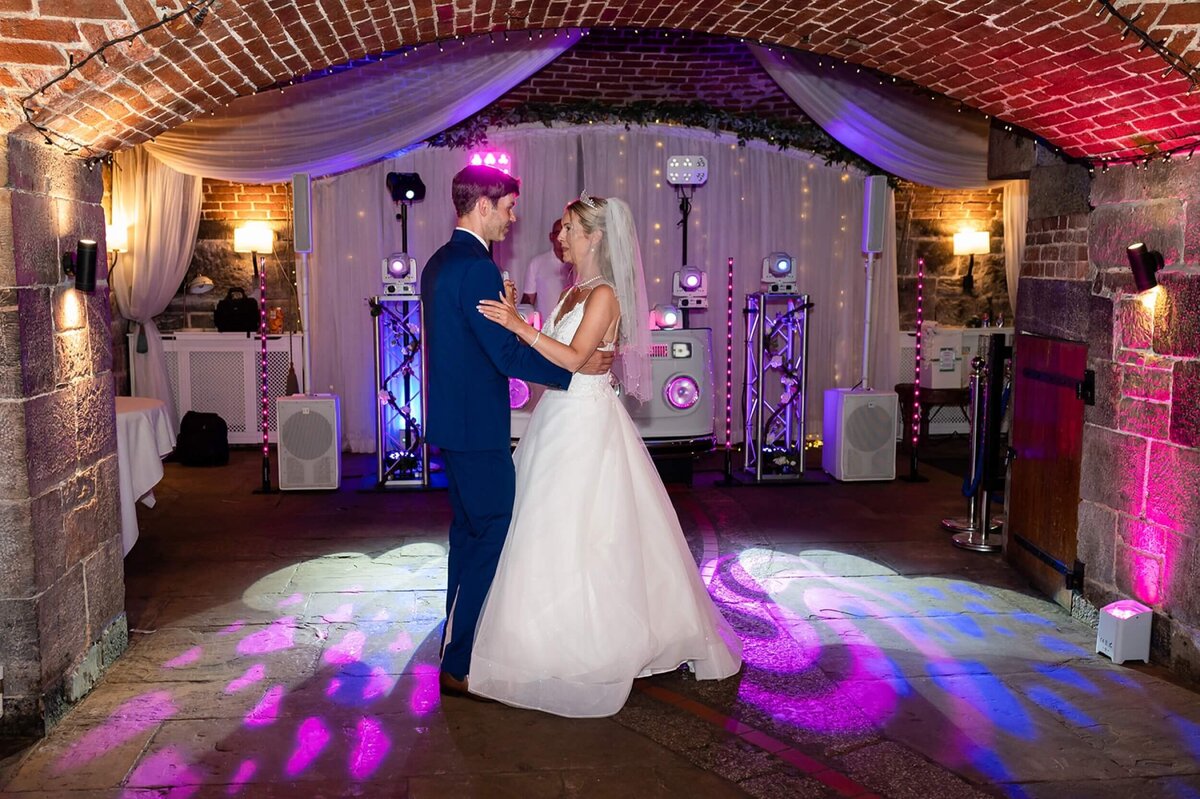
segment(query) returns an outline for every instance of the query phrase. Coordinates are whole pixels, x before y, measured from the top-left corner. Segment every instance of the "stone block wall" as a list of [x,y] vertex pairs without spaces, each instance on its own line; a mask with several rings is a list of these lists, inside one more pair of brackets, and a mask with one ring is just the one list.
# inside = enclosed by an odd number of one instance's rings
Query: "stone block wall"
[[[1009,323],[1012,318],[1005,270],[1002,190],[957,191],[943,190],[902,182],[896,192],[896,201],[899,296],[901,329],[910,330],[915,326],[917,259],[924,258],[926,274],[924,297],[925,318],[952,326],[965,326],[981,319],[985,313],[991,318],[1001,315]],[[968,269],[968,257],[953,255],[953,234],[967,228],[990,232],[991,253],[975,256],[973,292],[964,292],[962,280]]]
[[125,646],[123,558],[120,524],[109,302],[103,246],[98,254],[98,287],[92,295],[77,293],[63,277],[60,257],[82,238],[104,239],[100,173],[41,144],[11,136],[0,140],[0,531],[0,662],[4,667],[2,733],[39,733],[55,722],[69,704],[79,698]]
[[[1088,248],[1091,270],[1089,306],[1089,361],[1097,376],[1097,405],[1087,409],[1079,518],[1079,555],[1088,565],[1085,595],[1097,607],[1118,598],[1134,598],[1155,609],[1152,657],[1190,680],[1200,680],[1200,395],[1200,166],[1190,163],[1155,163],[1145,170],[1118,167],[1094,177],[1090,197],[1095,209],[1088,218]],[[1163,254],[1167,268],[1158,274],[1159,287],[1144,295],[1135,294],[1125,249],[1138,240]]]

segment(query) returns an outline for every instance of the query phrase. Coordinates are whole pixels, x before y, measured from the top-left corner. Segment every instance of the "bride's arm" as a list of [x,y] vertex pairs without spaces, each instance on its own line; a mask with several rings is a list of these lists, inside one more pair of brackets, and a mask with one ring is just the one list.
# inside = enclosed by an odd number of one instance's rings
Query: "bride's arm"
[[488,319],[501,325],[517,335],[524,342],[533,346],[545,357],[553,363],[572,372],[578,371],[589,359],[603,340],[604,334],[609,330],[619,314],[619,304],[611,287],[603,285],[594,288],[584,308],[584,316],[570,344],[564,344],[540,333],[521,319],[513,307],[503,302],[486,300],[480,302],[478,309]]

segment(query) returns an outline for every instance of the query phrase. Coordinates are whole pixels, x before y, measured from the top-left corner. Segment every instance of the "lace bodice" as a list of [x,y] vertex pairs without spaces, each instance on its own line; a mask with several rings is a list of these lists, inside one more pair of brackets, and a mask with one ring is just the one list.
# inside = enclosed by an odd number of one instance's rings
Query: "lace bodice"
[[[559,316],[566,294],[563,295],[542,328],[542,335],[552,338],[564,344],[570,344],[581,324],[587,299],[578,303],[568,312]],[[605,391],[612,391],[611,379],[608,373],[600,375],[587,375],[576,373],[572,379],[567,393],[574,394],[593,394]],[[602,345],[600,349],[612,349],[612,344]]]

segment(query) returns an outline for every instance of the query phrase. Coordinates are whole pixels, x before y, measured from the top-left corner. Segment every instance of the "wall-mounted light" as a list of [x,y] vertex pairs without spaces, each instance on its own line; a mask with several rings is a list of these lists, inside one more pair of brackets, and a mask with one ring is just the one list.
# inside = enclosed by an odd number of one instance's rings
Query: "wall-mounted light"
[[969,256],[968,269],[962,280],[963,293],[972,294],[974,289],[973,268],[975,254],[986,254],[990,252],[990,234],[986,231],[965,230],[953,235],[953,254],[957,256],[964,255]]
[[1137,292],[1142,293],[1154,288],[1158,285],[1156,273],[1163,268],[1164,262],[1163,256],[1157,251],[1149,250],[1143,242],[1137,242],[1128,246],[1127,251],[1127,257],[1132,271]]
[[62,256],[62,264],[65,274],[74,278],[74,286],[77,291],[90,293],[95,290],[96,280],[97,243],[93,240],[87,239],[79,239],[75,252],[64,252]]

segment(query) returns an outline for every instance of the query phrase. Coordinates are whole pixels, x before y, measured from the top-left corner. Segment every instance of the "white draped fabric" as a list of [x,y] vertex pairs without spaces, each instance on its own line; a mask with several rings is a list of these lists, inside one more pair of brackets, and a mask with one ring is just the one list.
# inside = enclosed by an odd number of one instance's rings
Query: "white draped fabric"
[[1012,180],[1004,182],[1003,220],[1005,235],[1005,254],[1006,278],[1010,308],[1009,319],[1015,319],[1020,270],[1025,247],[1028,214],[1029,180]]
[[[493,146],[507,149],[523,182],[510,240],[496,246],[496,259],[503,269],[519,267],[547,247],[546,233],[566,202],[578,195],[580,173],[590,194],[620,196],[631,204],[642,240],[650,303],[671,302],[671,279],[683,260],[678,198],[661,174],[668,154],[702,154],[710,159],[710,182],[696,191],[689,223],[688,262],[709,269],[711,309],[693,314],[693,327],[713,327],[718,373],[724,340],[724,273],[727,257],[736,262],[735,392],[741,388],[744,295],[760,289],[761,259],[774,250],[794,255],[800,274],[800,290],[813,296],[809,421],[812,432],[820,432],[822,390],[856,384],[860,371],[865,281],[860,243],[863,206],[863,177],[856,172],[828,167],[816,158],[755,143],[739,148],[731,137],[670,127],[624,129],[618,126],[528,127],[505,130],[490,136]],[[363,299],[379,293],[380,259],[400,249],[400,225],[384,184],[387,171],[418,171],[428,188],[427,198],[410,211],[409,251],[422,264],[447,239],[455,221],[449,195],[450,179],[465,163],[463,151],[421,148],[383,163],[314,182],[314,251],[312,264],[314,389],[342,395],[344,443],[356,451],[374,450],[375,423],[372,324]],[[894,231],[876,268],[876,331],[871,382],[880,387],[895,382],[897,320]],[[723,430],[724,386],[719,385],[716,405]]]
[[396,56],[324,78],[237,99],[220,113],[192,120],[144,145],[154,156],[183,173],[247,183],[288,181],[294,172],[307,172],[316,176],[345,171],[387,156],[441,131],[478,112],[558,56],[578,40],[579,32],[561,32],[552,36],[494,42],[486,36],[420,47],[406,56]]
[[863,73],[818,67],[819,56],[797,52],[791,57],[753,45],[750,50],[785,93],[810,117],[836,140],[870,162],[895,175],[920,184],[947,189],[981,188],[987,186],[988,122],[975,114],[962,114],[927,100],[923,101]]
[[141,325],[147,347],[146,353],[133,352],[131,366],[138,376],[138,395],[159,399],[165,404],[173,429],[178,430],[178,412],[174,405],[161,339],[153,318],[165,310],[181,283],[191,261],[200,220],[201,178],[180,173],[156,160],[141,148],[115,153],[112,192],[112,217],[114,226],[129,226],[128,251],[121,253],[108,280],[122,316]]

